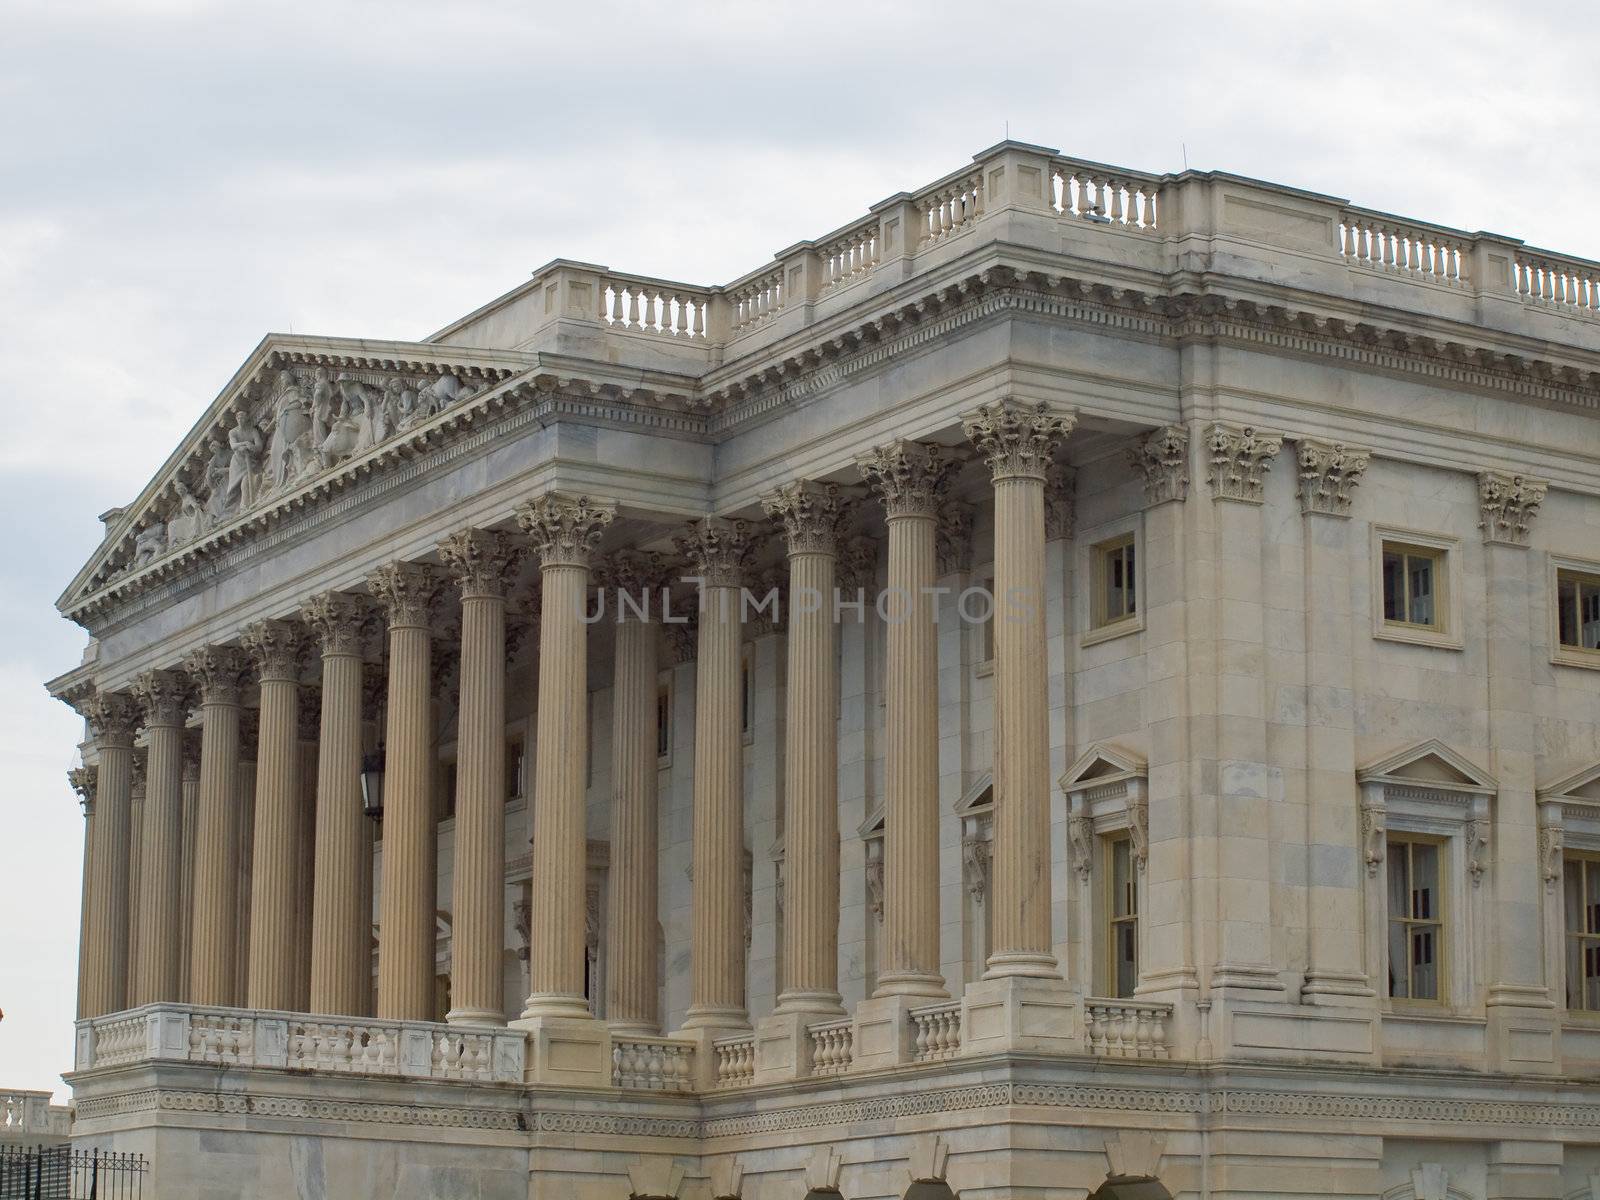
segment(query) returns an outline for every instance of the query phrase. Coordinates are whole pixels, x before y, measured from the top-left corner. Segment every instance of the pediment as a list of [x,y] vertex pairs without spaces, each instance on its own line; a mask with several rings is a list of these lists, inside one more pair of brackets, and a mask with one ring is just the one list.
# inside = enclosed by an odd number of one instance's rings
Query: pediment
[[964,815],[972,812],[989,810],[993,805],[993,779],[991,773],[985,772],[976,779],[957,802],[955,810],[958,815]]
[[1436,738],[1413,745],[1370,764],[1357,772],[1357,782],[1408,782],[1430,787],[1481,792],[1495,792],[1498,788],[1496,781],[1463,756]]
[[57,603],[70,617],[91,597],[132,587],[167,574],[205,552],[238,541],[254,526],[321,500],[350,479],[384,469],[404,456],[409,445],[425,444],[464,410],[527,371],[536,359],[521,353],[408,343],[269,335],[253,352],[135,501],[105,514],[105,539]]
[[1148,767],[1145,759],[1133,752],[1110,743],[1095,743],[1086,749],[1058,780],[1059,787],[1065,792],[1077,791],[1134,778],[1147,778]]
[[1538,789],[1538,798],[1542,800],[1551,799],[1578,799],[1600,804],[1600,762],[1596,762],[1581,770],[1565,775]]
[[863,839],[869,839],[880,836],[884,833],[886,810],[884,804],[879,801],[858,828],[858,836]]

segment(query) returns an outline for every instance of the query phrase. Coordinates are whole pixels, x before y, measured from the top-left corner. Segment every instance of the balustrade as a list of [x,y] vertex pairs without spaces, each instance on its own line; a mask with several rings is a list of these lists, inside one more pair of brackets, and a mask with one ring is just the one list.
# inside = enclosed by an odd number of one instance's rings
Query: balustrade
[[43,1135],[64,1136],[70,1132],[72,1111],[69,1107],[51,1105],[51,1093],[42,1091],[0,1091],[0,1139],[15,1140]]
[[1513,259],[1513,288],[1528,303],[1565,309],[1591,317],[1600,315],[1600,263],[1549,255],[1539,251],[1519,250]]
[[953,1056],[959,1051],[961,1041],[961,1011],[959,1001],[910,1010],[909,1014],[913,1029],[913,1061],[920,1062],[944,1060]]
[[707,290],[686,285],[657,282],[609,274],[603,281],[600,291],[600,319],[614,328],[672,338],[705,339],[709,294]]
[[811,1072],[815,1075],[839,1074],[848,1070],[853,1057],[853,1026],[851,1021],[847,1018],[811,1025],[806,1029],[811,1046]]
[[715,1086],[719,1088],[741,1086],[751,1083],[754,1078],[755,1055],[754,1038],[750,1034],[716,1040],[713,1044],[715,1059]]
[[823,278],[822,291],[850,282],[870,272],[878,261],[878,221],[874,218],[859,224],[838,238],[827,243],[820,252]]
[[1126,230],[1153,232],[1158,228],[1158,181],[1070,160],[1056,160],[1052,165],[1052,203],[1058,213],[1101,224],[1113,225]]
[[692,1091],[692,1072],[693,1044],[666,1038],[628,1037],[614,1039],[612,1054],[612,1085],[624,1089],[680,1092]]
[[1086,1041],[1091,1054],[1115,1057],[1164,1059],[1169,1057],[1168,1037],[1172,1008],[1170,1003],[1094,998],[1085,1000]]
[[937,187],[918,195],[913,202],[922,215],[921,244],[936,242],[970,228],[984,213],[982,174],[976,173],[958,182]]
[[744,283],[731,285],[728,292],[732,305],[732,331],[736,334],[744,332],[774,316],[784,308],[788,298],[781,266]]
[[1347,209],[1341,214],[1339,251],[1352,265],[1404,275],[1449,286],[1465,286],[1469,271],[1470,247],[1466,239],[1429,227],[1401,221],[1379,214]]

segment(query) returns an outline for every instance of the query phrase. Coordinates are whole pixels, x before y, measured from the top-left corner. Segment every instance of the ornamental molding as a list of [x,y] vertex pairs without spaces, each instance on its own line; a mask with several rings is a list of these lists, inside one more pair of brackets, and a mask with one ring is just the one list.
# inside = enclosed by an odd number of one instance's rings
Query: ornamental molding
[[1317,513],[1342,517],[1349,516],[1355,488],[1365,474],[1371,459],[1370,450],[1338,443],[1329,443],[1303,437],[1297,441],[1296,453],[1302,514]]
[[526,544],[505,531],[468,529],[451,535],[439,543],[437,550],[445,569],[458,585],[462,599],[487,598],[504,598],[528,552]]
[[744,577],[754,540],[749,522],[708,516],[691,524],[684,533],[673,538],[673,543],[679,554],[688,560],[690,572],[698,577],[702,589],[712,587],[739,587]]
[[836,553],[844,514],[839,487],[834,484],[802,480],[787,484],[760,499],[763,511],[780,523],[783,529],[789,555]]
[[1052,469],[1054,456],[1076,425],[1076,412],[1058,411],[1046,402],[1031,405],[1008,400],[970,410],[961,417],[962,432],[984,460],[996,482],[1013,479],[1047,480]]
[[150,670],[139,676],[132,686],[132,694],[141,711],[144,726],[182,726],[186,721],[195,695],[189,678],[182,672],[175,670]]
[[249,656],[243,648],[229,645],[211,645],[192,651],[184,660],[183,669],[196,684],[201,705],[239,705],[251,668]]
[[300,609],[300,619],[310,631],[322,655],[327,656],[341,655],[359,657],[362,653],[368,625],[374,615],[372,598],[361,594],[333,591],[313,595]]
[[246,1115],[294,1120],[314,1119],[400,1126],[469,1129],[493,1131],[518,1132],[526,1128],[519,1111],[494,1108],[411,1104],[389,1104],[306,1097],[253,1095],[245,1093],[150,1088],[78,1101],[75,1107],[76,1119],[82,1121],[147,1112],[177,1112],[203,1114]]
[[972,533],[976,515],[972,505],[961,501],[948,500],[938,509],[935,535],[937,570],[939,577],[968,570],[971,566],[972,548]]
[[134,732],[142,722],[140,708],[132,695],[126,692],[110,692],[96,691],[86,696],[75,706],[88,723],[93,736],[101,746],[114,746],[131,747]]
[[934,518],[957,462],[944,447],[906,440],[896,440],[857,457],[856,465],[863,478],[882,502],[887,518],[906,517]]
[[1478,477],[1480,510],[1479,526],[1485,543],[1515,546],[1527,546],[1532,522],[1539,512],[1548,490],[1548,482],[1527,476],[1490,470],[1481,472]]
[[437,569],[429,564],[413,562],[395,562],[379,567],[368,576],[367,582],[369,590],[384,613],[389,629],[408,627],[431,627],[432,613],[442,585]]
[[1169,425],[1160,427],[1139,440],[1128,452],[1129,464],[1143,476],[1147,508],[1171,501],[1186,500],[1190,481],[1189,466],[1189,433],[1183,426]]
[[1212,488],[1213,498],[1260,504],[1264,502],[1265,479],[1273,460],[1281,449],[1283,438],[1278,435],[1261,434],[1252,426],[1239,427],[1216,421],[1208,430],[1206,445],[1209,462],[1208,485]]
[[304,664],[309,641],[305,627],[294,620],[264,620],[253,623],[242,632],[241,645],[254,664],[258,678],[263,682],[272,681],[297,682]]
[[587,569],[592,565],[602,536],[616,516],[616,507],[613,503],[596,501],[584,495],[570,496],[549,492],[519,507],[515,513],[520,527],[532,540],[541,568],[568,567]]

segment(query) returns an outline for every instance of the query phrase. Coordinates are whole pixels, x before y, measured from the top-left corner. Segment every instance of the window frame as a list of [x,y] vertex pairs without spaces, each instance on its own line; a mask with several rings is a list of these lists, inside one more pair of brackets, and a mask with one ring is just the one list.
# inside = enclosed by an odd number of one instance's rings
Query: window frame
[[[1433,926],[1437,929],[1434,967],[1437,984],[1435,996],[1394,995],[1385,987],[1382,995],[1392,1004],[1404,1007],[1438,1007],[1447,1005],[1449,972],[1451,968],[1449,949],[1451,923],[1449,892],[1450,849],[1448,839],[1440,835],[1416,833],[1402,830],[1386,834],[1384,883],[1386,916],[1385,925],[1385,980],[1392,961],[1388,952],[1388,933],[1397,920],[1407,929],[1407,948],[1411,946],[1410,933],[1412,926]],[[1435,848],[1438,867],[1435,885],[1437,914],[1432,920],[1422,920],[1409,914],[1397,919],[1387,905],[1389,872],[1393,869],[1394,854],[1398,847],[1406,847],[1408,893],[1414,893],[1412,865],[1415,846],[1429,846]],[[1409,993],[1410,965],[1408,961],[1407,973]]]
[[672,763],[674,739],[674,687],[673,670],[668,669],[658,672],[655,707],[656,723],[656,764],[658,770],[670,768]]
[[[1373,638],[1381,640],[1458,650],[1463,648],[1460,575],[1461,542],[1457,538],[1425,532],[1375,524],[1371,528],[1371,598]],[[1384,556],[1390,549],[1411,555],[1431,557],[1434,563],[1434,588],[1436,624],[1427,625],[1406,621],[1389,620],[1385,615]]]
[[1562,873],[1559,903],[1560,911],[1562,998],[1564,1011],[1569,1014],[1588,1021],[1600,1020],[1600,998],[1592,1008],[1584,1004],[1573,1008],[1569,1002],[1571,981],[1567,972],[1569,961],[1566,952],[1571,939],[1578,938],[1581,949],[1584,942],[1592,943],[1592,952],[1600,958],[1600,914],[1597,914],[1593,930],[1575,932],[1569,927],[1566,900],[1567,874],[1575,863],[1580,864],[1585,875],[1592,874],[1600,878],[1600,850],[1582,849],[1565,849],[1562,855]]
[[[1148,594],[1143,521],[1143,513],[1139,512],[1083,531],[1077,577],[1084,582],[1074,588],[1082,599],[1078,607],[1079,646],[1086,647],[1141,632],[1144,628]],[[1131,546],[1133,558],[1134,610],[1114,619],[1106,619],[1103,596],[1108,553]]]
[[[1103,869],[1102,915],[1100,923],[1103,947],[1104,997],[1116,999],[1133,999],[1137,993],[1142,963],[1141,903],[1142,875],[1131,830],[1125,828],[1100,836],[1099,856]],[[1120,990],[1118,925],[1127,924],[1133,931],[1133,984],[1125,994]],[[1131,900],[1129,913],[1118,916],[1116,856],[1123,849],[1127,857],[1126,887]]]
[[1563,644],[1560,639],[1559,587],[1563,576],[1577,576],[1580,580],[1600,585],[1600,562],[1551,553],[1547,557],[1547,604],[1549,626],[1550,660],[1553,664],[1600,671],[1600,650],[1590,650]]

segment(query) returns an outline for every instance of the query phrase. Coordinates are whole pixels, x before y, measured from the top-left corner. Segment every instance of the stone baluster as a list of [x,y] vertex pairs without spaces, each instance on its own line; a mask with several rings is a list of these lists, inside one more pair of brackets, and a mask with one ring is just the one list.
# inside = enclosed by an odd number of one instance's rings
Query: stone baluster
[[585,769],[587,736],[587,628],[583,616],[590,565],[604,530],[615,517],[614,505],[596,503],[587,498],[548,494],[520,508],[518,522],[532,538],[542,571],[532,876],[537,882],[532,893],[530,968],[530,992],[522,1017],[590,1017],[585,997],[586,935],[586,864]]
[[452,1006],[446,1018],[453,1024],[500,1025],[505,1022],[502,974],[504,935],[504,855],[506,660],[506,593],[526,550],[504,531],[465,530],[440,543],[439,556],[459,586],[462,607],[453,889]]
[[434,1017],[435,889],[436,828],[432,794],[433,752],[433,720],[431,708],[431,611],[440,583],[434,569],[426,564],[399,562],[382,567],[370,574],[367,585],[386,614],[389,651],[382,841],[383,863],[379,926],[378,1018],[396,1020],[428,1020]]
[[190,1003],[209,1006],[229,1006],[237,1002],[233,988],[236,972],[236,917],[234,900],[238,870],[238,809],[236,791],[240,752],[240,696],[249,662],[237,647],[213,646],[196,651],[186,660],[185,669],[198,685],[202,726],[199,777],[194,839],[194,877],[191,891],[193,910],[190,943],[189,978]]
[[90,827],[91,844],[88,857],[92,873],[86,892],[86,913],[83,1015],[90,1018],[125,1009],[128,957],[128,870],[130,839],[132,745],[138,710],[130,695],[100,691],[86,699],[81,710],[88,720],[96,751],[94,817]]
[[837,981],[839,882],[836,630],[833,610],[840,504],[835,486],[802,481],[787,485],[761,501],[768,514],[781,520],[787,540],[790,573],[785,784],[785,911],[783,989],[775,1011],[779,1015],[833,1015],[843,1012]]
[[313,1014],[354,1015],[364,1013],[370,978],[370,901],[365,896],[363,877],[370,874],[371,836],[360,790],[362,747],[362,631],[369,612],[367,598],[339,592],[317,594],[302,607],[301,616],[321,647],[322,679],[316,788],[315,844],[311,889],[312,906],[311,955],[308,1007]]
[[937,577],[935,538],[937,506],[951,462],[939,448],[899,440],[858,459],[858,467],[879,493],[885,506],[888,528],[888,588],[884,853],[884,918],[878,995],[947,996],[939,961],[937,633],[931,592]]
[[745,993],[744,889],[742,872],[745,853],[741,689],[741,579],[751,540],[746,523],[706,517],[676,542],[699,580],[693,816],[692,947],[692,990],[685,1028],[748,1028],[749,1022]]
[[133,690],[143,710],[148,737],[147,788],[142,822],[138,918],[138,952],[131,981],[129,1007],[176,999],[180,974],[179,954],[182,782],[182,739],[191,699],[190,681],[180,671],[156,670],[142,675]]
[[247,1007],[282,1011],[293,1008],[296,917],[296,836],[300,801],[298,735],[299,677],[306,639],[303,627],[293,621],[269,620],[248,627],[241,642],[257,668],[260,697],[252,865],[249,961],[245,1002]]
[[1073,427],[1074,416],[1057,414],[1044,404],[1034,406],[1006,401],[965,414],[962,429],[983,456],[993,475],[995,515],[994,587],[995,713],[993,896],[993,939],[987,976],[1058,977],[1051,936],[1049,757],[1044,601],[1045,487],[1053,456]]
[[[652,591],[658,595],[664,572],[659,556],[624,550],[610,559],[605,580],[618,593],[607,600],[616,604],[613,676],[611,857],[608,873],[606,1011],[610,1028],[629,1035],[659,1032],[657,947],[658,911],[658,807],[656,727],[657,625],[648,619]],[[625,608],[622,592],[639,603]]]

